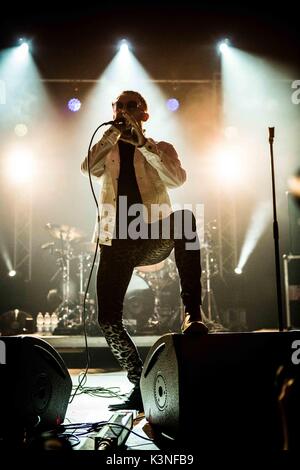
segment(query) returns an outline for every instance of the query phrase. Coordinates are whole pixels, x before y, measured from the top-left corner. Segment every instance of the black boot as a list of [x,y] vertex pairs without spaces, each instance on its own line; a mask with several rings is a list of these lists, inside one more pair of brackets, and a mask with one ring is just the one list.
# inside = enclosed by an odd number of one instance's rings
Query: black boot
[[108,407],[110,411],[127,410],[137,410],[141,412],[144,411],[140,388],[138,384],[130,393],[128,397],[125,401],[125,402],[118,404],[113,404]]
[[181,326],[181,330],[183,334],[198,334],[205,335],[208,333],[208,329],[206,325],[203,323],[202,319],[201,308],[200,308],[195,312],[190,313],[186,312],[185,314],[185,318]]

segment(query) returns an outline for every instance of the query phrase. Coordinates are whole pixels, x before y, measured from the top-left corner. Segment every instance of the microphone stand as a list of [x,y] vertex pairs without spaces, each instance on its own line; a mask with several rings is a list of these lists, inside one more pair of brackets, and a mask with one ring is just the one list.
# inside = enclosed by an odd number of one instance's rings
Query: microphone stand
[[284,327],[283,316],[282,297],[281,286],[280,263],[279,238],[279,231],[277,218],[275,185],[274,168],[273,146],[274,134],[274,127],[269,127],[269,138],[270,150],[271,162],[272,184],[272,189],[273,211],[273,232],[275,255],[276,281],[277,295],[278,318],[279,326],[279,331],[283,331]]

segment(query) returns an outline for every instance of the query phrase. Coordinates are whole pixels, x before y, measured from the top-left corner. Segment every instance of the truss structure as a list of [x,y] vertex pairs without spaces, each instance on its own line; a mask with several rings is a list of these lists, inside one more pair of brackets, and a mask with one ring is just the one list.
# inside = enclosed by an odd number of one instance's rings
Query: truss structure
[[233,274],[234,270],[237,266],[238,259],[237,232],[237,225],[236,204],[234,192],[218,192],[218,243],[219,271],[222,278],[225,278],[227,274]]
[[32,273],[32,190],[30,185],[23,187],[16,192],[14,220],[14,244],[13,251],[14,269],[17,273],[21,271],[25,281],[30,281]]

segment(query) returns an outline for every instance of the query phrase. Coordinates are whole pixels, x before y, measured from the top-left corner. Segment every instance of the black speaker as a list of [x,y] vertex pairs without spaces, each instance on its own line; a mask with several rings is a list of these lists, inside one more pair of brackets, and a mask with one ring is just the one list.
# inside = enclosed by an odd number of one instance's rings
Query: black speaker
[[146,359],[140,383],[146,418],[150,423],[159,445],[180,445],[199,449],[212,448],[224,448],[228,450],[245,448],[249,449],[278,450],[299,442],[300,394],[299,378],[300,346],[300,331],[285,332],[217,333],[204,336],[192,335],[168,334],[160,338],[150,350]]
[[37,433],[54,428],[64,421],[72,386],[71,378],[62,359],[55,349],[44,340],[31,336],[15,336],[5,337],[1,336],[0,341],[0,376],[1,380],[0,395],[0,439],[12,442],[23,436]]

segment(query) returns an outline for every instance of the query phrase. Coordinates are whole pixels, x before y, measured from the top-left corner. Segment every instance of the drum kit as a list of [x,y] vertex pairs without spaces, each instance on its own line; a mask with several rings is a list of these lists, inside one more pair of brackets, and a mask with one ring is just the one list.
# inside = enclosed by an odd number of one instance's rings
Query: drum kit
[[[57,270],[50,280],[50,283],[59,276],[61,287],[59,296],[55,288],[48,292],[48,299],[56,297],[56,305],[54,310],[58,318],[58,324],[54,334],[82,334],[84,327],[84,308],[86,330],[89,335],[102,335],[98,324],[95,298],[96,294],[85,294],[97,243],[87,242],[85,233],[74,227],[47,223],[45,228],[54,241],[44,244],[40,248],[49,250],[50,254],[56,257]],[[135,268],[124,299],[124,323],[131,334],[161,334],[179,330],[184,314],[180,293],[179,279],[173,252],[168,258],[156,264],[148,266],[140,266]],[[206,224],[204,242],[201,250],[202,268],[202,283],[203,295],[202,302],[207,313],[206,321],[215,327],[219,321],[218,310],[212,286],[212,280],[218,273],[218,266],[216,262],[214,236],[216,229],[216,220]],[[71,266],[73,274],[75,265],[75,274],[78,279],[75,288],[71,278]],[[95,280],[91,284],[91,291],[93,291]]]
[[[57,270],[50,280],[50,282],[59,277],[61,286],[60,296],[55,288],[48,292],[48,299],[56,297],[55,312],[58,318],[58,324],[53,334],[82,334],[83,330],[84,298],[96,247],[95,243],[87,242],[85,233],[72,226],[47,223],[45,228],[54,242],[45,243],[41,248],[48,251],[51,255],[56,257]],[[124,301],[124,323],[131,334],[161,334],[171,331],[175,331],[179,328],[182,317],[182,305],[180,295],[179,281],[175,262],[172,254],[165,260],[152,266],[142,266],[135,268]],[[92,336],[101,334],[97,320],[96,303],[93,295],[87,293],[85,301],[85,321],[87,333]],[[77,279],[75,297],[71,275],[71,267],[74,272],[74,265]]]
[[[56,256],[57,271],[49,281],[53,281],[59,275],[61,282],[61,295],[55,289],[50,290],[47,297],[49,301],[55,297],[60,300],[59,305],[54,310],[58,318],[58,324],[54,334],[81,334],[83,331],[83,320],[85,291],[94,254],[96,247],[96,243],[86,242],[86,235],[79,229],[65,225],[60,225],[47,223],[45,228],[55,241],[42,245],[41,248],[49,250],[50,254]],[[95,330],[99,333],[99,328],[96,319],[96,314],[95,301],[88,293],[85,300],[86,318],[85,316],[87,332],[90,334]],[[71,265],[76,262],[76,275],[78,278],[78,290],[75,297],[72,289],[73,283],[71,279]]]
[[124,322],[131,333],[152,334],[162,334],[176,331],[180,328],[183,312],[183,308],[180,295],[180,291],[179,280],[176,266],[172,253],[168,258],[154,265],[136,267],[126,293],[124,304]]

